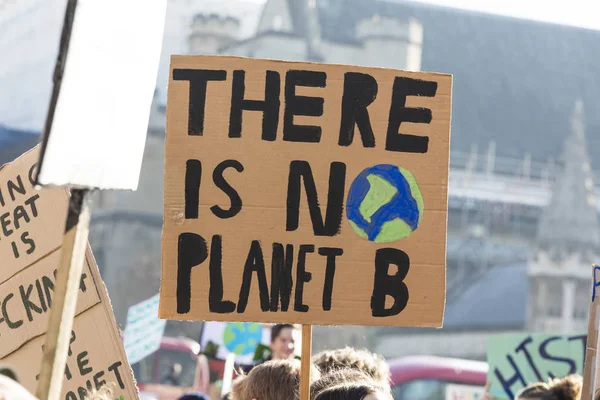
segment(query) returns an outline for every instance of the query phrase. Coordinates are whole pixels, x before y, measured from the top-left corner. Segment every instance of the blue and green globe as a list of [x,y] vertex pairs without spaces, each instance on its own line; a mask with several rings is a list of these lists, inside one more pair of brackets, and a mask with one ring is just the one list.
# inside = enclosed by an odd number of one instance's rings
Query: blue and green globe
[[348,193],[346,209],[348,221],[355,233],[361,237],[377,243],[389,243],[409,236],[418,228],[423,216],[424,205],[422,196],[417,183],[412,174],[407,169],[387,164],[381,164],[363,170],[356,178],[352,184]]
[[257,346],[261,343],[262,337],[262,325],[258,323],[250,323],[237,322],[233,323],[227,323],[223,335],[223,339],[226,349],[237,355],[244,355],[253,354],[256,350]]

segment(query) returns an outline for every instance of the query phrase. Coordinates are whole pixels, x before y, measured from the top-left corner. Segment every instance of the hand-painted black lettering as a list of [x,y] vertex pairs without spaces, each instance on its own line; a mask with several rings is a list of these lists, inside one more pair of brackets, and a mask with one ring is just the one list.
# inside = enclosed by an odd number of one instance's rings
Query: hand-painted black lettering
[[224,81],[228,73],[224,70],[206,70],[184,69],[173,69],[173,80],[178,81],[189,81],[189,95],[188,118],[188,135],[195,136],[202,136],[204,128],[206,94],[208,81]]
[[219,234],[212,237],[210,252],[209,275],[210,286],[209,289],[209,311],[217,313],[231,313],[235,311],[236,305],[231,301],[223,300],[223,293],[222,260],[222,238]]
[[333,162],[330,167],[329,186],[326,214],[324,224],[320,208],[316,187],[310,164],[306,161],[301,161],[295,160],[290,163],[290,170],[288,180],[286,231],[295,231],[299,225],[299,219],[301,184],[301,178],[303,179],[314,233],[317,236],[334,236],[340,233],[343,209],[346,168],[345,164],[340,162]]
[[510,399],[515,398],[511,388],[515,383],[520,382],[523,387],[527,385],[527,384],[524,378],[514,360],[512,356],[507,355],[507,359],[516,373],[509,378],[505,378],[498,368],[495,368],[494,373],[496,377],[501,384],[505,392]]
[[193,233],[180,233],[178,240],[178,252],[177,265],[178,265],[176,294],[177,298],[177,313],[184,314],[190,312],[191,292],[191,272],[192,268],[200,264],[206,260],[208,256],[208,250],[206,242],[201,236]]
[[539,381],[543,381],[544,380],[535,364],[531,355],[529,351],[526,346],[533,342],[533,337],[529,336],[523,340],[515,350],[515,353],[523,352],[532,370],[536,376]]
[[[393,248],[381,248],[376,251],[375,262],[375,272],[374,283],[371,301],[371,308],[373,317],[385,317],[397,315],[406,307],[409,299],[409,293],[408,288],[404,280],[409,270],[410,264],[409,256],[401,250]],[[393,305],[389,308],[385,308],[386,296],[389,295],[394,299]],[[389,275],[389,269],[391,264],[397,265],[397,272],[393,275]]]
[[[564,339],[559,336],[553,336],[548,338],[541,343],[539,347],[539,353],[541,357],[547,360],[554,361],[567,364],[569,367],[569,371],[566,375],[573,374],[577,372],[577,367],[575,363],[572,359],[568,358],[560,357],[549,354],[547,348],[548,344],[554,341]],[[552,379],[557,378],[551,371],[547,371],[548,376]]]
[[322,303],[324,311],[329,311],[331,308],[332,299],[333,287],[336,265],[336,257],[343,255],[343,249],[337,248],[321,247],[318,251],[319,255],[327,257],[326,271],[324,284],[323,288],[323,292]]
[[260,242],[257,240],[253,240],[247,258],[244,268],[237,310],[238,313],[243,313],[245,310],[247,305],[253,273],[256,272],[258,282],[261,310],[264,311],[269,311],[269,294],[266,275],[264,259]]
[[191,159],[186,161],[185,188],[185,219],[197,219],[199,211],[199,198],[202,170],[201,160]]
[[34,286],[29,284],[26,292],[22,284],[19,288],[22,302],[26,311],[29,322],[33,322],[33,316],[32,311],[38,314],[42,314],[43,312],[42,308],[38,306],[29,299],[33,290]]
[[263,112],[262,127],[262,140],[269,141],[274,141],[276,138],[279,118],[280,100],[280,77],[278,72],[267,70],[265,82],[265,100],[248,100],[244,98],[245,92],[245,71],[241,70],[234,70],[233,75],[232,93],[231,104],[229,132],[229,138],[237,138],[241,137],[242,122],[242,114],[243,110]]
[[105,380],[100,380],[104,375],[104,371],[99,371],[99,372],[95,374],[93,378],[95,386],[95,389],[98,390],[103,386],[107,383],[106,382]]
[[74,392],[70,391],[65,395],[65,400],[78,400],[78,398],[76,394]]
[[89,390],[84,387],[78,387],[77,389],[79,397],[79,400],[86,400],[88,397],[89,399],[89,391],[91,391],[91,387],[90,390]]
[[273,243],[271,278],[271,296],[270,311],[275,312],[279,310],[279,303],[281,303],[281,311],[288,311],[293,286],[292,269],[293,265],[294,247],[290,244],[286,245],[284,255],[284,248],[282,244],[278,243]]
[[85,282],[86,277],[87,279],[87,275],[84,271],[81,276],[80,285],[80,291],[81,289],[82,293],[85,293],[87,289]]
[[37,167],[37,165],[35,162],[30,168],[28,173],[28,177],[30,185],[34,187],[38,186],[37,185],[37,183],[35,179]]
[[10,217],[10,213],[6,212],[0,216],[0,224],[2,228],[2,231],[5,237],[6,237],[10,236],[13,232],[13,230],[8,228],[11,224],[12,223],[10,219],[7,219]]
[[345,72],[344,87],[341,108],[341,119],[338,145],[343,146],[348,146],[353,142],[355,126],[358,126],[362,141],[364,147],[375,147],[375,139],[367,108],[375,99],[377,95],[378,89],[377,81],[370,75],[361,73]]
[[9,317],[7,309],[8,303],[14,296],[14,294],[13,293],[9,293],[5,298],[2,303],[1,309],[3,318],[6,322],[10,330],[11,329],[16,329],[23,325],[23,320],[14,321]]
[[39,194],[35,194],[37,195],[32,196],[28,199],[25,202],[26,205],[30,206],[33,217],[37,217],[38,215],[38,211],[36,206],[35,203],[36,200],[39,199]]
[[72,345],[76,339],[76,336],[75,331],[72,330],[71,335],[70,343],[69,344],[68,355],[69,357],[73,355],[72,350],[71,344]]
[[14,257],[18,259],[20,256],[20,252],[19,254],[18,248],[15,242],[11,242],[11,245],[13,252]]
[[36,289],[40,300],[40,305],[43,311],[47,313],[48,308],[46,304],[45,298],[42,287],[40,279],[36,279],[35,282]]
[[26,223],[30,223],[30,219],[24,207],[20,205],[16,207],[15,208],[13,213],[14,217],[14,224],[16,229],[20,229],[20,219],[24,219]]
[[90,367],[85,368],[87,367],[85,366],[89,364],[89,358],[85,358],[89,356],[87,351],[84,351],[78,355],[77,358],[77,365],[81,376],[84,376],[92,372],[92,368]]
[[243,172],[244,168],[240,162],[236,160],[225,160],[217,165],[213,172],[213,180],[216,186],[220,188],[230,199],[231,206],[228,209],[224,209],[217,205],[211,207],[211,210],[216,217],[223,219],[232,218],[240,212],[242,208],[242,201],[238,193],[225,179],[223,173],[228,168],[233,168],[238,172]]
[[8,180],[7,183],[8,192],[10,196],[11,200],[15,201],[16,199],[15,192],[20,193],[18,194],[24,195],[26,194],[26,190],[21,177],[22,176],[18,175],[16,177],[16,183],[12,180]]
[[35,242],[29,236],[29,232],[23,232],[21,235],[21,241],[25,244],[29,246],[26,250],[26,254],[31,254],[35,251],[36,247]]
[[399,132],[401,124],[405,122],[429,124],[432,119],[432,114],[431,109],[425,108],[412,108],[406,107],[406,100],[408,96],[418,96],[435,97],[437,90],[437,82],[426,81],[404,77],[396,77],[393,86],[392,98],[389,115],[386,142],[386,150],[398,152],[419,153],[426,153],[428,150],[429,137],[405,134]]
[[121,389],[125,389],[125,386],[118,368],[122,365],[122,361],[118,361],[108,367],[108,371],[113,372]]
[[286,73],[285,86],[285,105],[284,116],[283,141],[314,143],[320,142],[322,128],[319,126],[295,125],[293,121],[295,115],[302,116],[323,116],[323,111],[324,99],[320,97],[314,97],[300,96],[296,95],[296,86],[316,87],[323,88],[326,86],[326,73],[313,71],[290,70]]
[[52,294],[54,291],[54,282],[48,277],[44,275],[41,279],[43,288],[44,288],[45,297],[49,307],[53,306],[52,305]]
[[300,245],[299,249],[296,278],[296,280],[294,310],[298,312],[308,312],[309,307],[308,305],[303,304],[303,293],[304,283],[309,283],[312,279],[312,273],[306,271],[306,253],[314,253],[314,245]]

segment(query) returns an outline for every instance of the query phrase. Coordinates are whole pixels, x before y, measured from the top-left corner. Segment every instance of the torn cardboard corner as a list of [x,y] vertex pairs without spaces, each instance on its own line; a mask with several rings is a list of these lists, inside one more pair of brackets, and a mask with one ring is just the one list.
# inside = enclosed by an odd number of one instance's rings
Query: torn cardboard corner
[[370,325],[442,327],[445,302],[447,201],[452,79],[451,75],[338,65],[290,62],[217,56],[172,56],[169,81],[164,186],[164,221],[160,316],[168,319],[292,323],[327,325]]
[[3,263],[0,273],[0,284],[19,273],[22,270],[61,246],[67,208],[68,193],[63,188],[58,188],[39,190],[35,189],[34,176],[39,154],[38,146],[11,163],[5,164],[0,171],[0,259]]
[[[0,285],[1,301],[0,332],[0,363],[11,367],[16,373],[21,384],[32,393],[36,390],[49,314],[55,281],[54,271],[58,268],[69,194],[63,189],[46,188],[34,191],[29,175],[37,162],[37,148],[0,169],[0,189],[3,195],[2,209],[12,214],[10,226],[7,222],[9,217],[0,217],[0,230],[5,236],[0,239],[0,256],[3,261]],[[116,398],[122,395],[125,400],[138,399],[138,394],[131,368],[128,363],[108,295],[92,253],[88,245],[82,277],[80,282],[77,305],[61,399],[83,399],[89,389],[99,388],[105,384],[112,384]],[[24,207],[32,196],[38,196],[28,210]],[[13,251],[13,242],[18,247],[19,257]],[[28,212],[27,217],[18,210],[22,207]]]

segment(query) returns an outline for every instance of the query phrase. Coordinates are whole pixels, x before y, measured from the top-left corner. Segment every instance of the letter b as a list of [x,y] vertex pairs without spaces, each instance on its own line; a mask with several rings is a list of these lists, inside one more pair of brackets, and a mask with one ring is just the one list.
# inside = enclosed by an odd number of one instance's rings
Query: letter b
[[[408,255],[401,250],[393,248],[383,248],[376,251],[375,262],[375,272],[374,285],[371,303],[372,315],[375,317],[384,317],[398,315],[406,306],[408,302],[409,296],[408,288],[403,281],[409,271],[410,261]],[[385,302],[387,294],[395,300],[391,307],[386,309]],[[390,264],[395,264],[397,267],[397,272],[393,275],[388,275]]]

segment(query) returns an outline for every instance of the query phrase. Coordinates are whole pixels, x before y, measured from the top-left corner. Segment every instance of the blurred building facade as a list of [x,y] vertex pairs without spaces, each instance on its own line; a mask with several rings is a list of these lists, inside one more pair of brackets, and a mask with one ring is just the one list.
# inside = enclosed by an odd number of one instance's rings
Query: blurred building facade
[[[400,328],[316,328],[314,341],[317,348],[345,345],[368,346],[390,357],[412,354],[431,354],[484,359],[488,334],[522,331],[584,331],[587,313],[591,259],[598,260],[598,187],[593,185],[600,163],[584,154],[587,149],[600,148],[600,114],[590,111],[598,107],[600,58],[600,32],[493,16],[400,1],[334,0],[269,0],[264,4],[230,1],[202,1],[170,0],[161,66],[138,192],[107,192],[98,195],[90,239],[109,290],[118,322],[124,323],[127,307],[155,294],[159,288],[166,88],[169,53],[220,54],[447,72],[454,74],[447,264],[447,306],[443,330]],[[39,23],[46,7],[62,11],[65,0],[22,0],[23,7],[10,12],[16,24],[0,14],[0,51],[10,55],[15,41],[41,52],[25,57],[25,67],[16,61],[0,66],[0,83],[10,96],[0,97],[0,123],[12,127],[0,131],[0,153],[6,162],[32,145],[31,134],[14,142],[15,130],[41,130],[63,11],[47,14],[48,24]],[[195,339],[199,333],[199,324],[169,323],[170,333],[184,332]],[[3,40],[10,31],[13,42]]]

